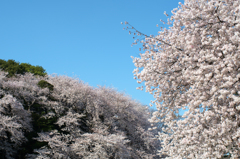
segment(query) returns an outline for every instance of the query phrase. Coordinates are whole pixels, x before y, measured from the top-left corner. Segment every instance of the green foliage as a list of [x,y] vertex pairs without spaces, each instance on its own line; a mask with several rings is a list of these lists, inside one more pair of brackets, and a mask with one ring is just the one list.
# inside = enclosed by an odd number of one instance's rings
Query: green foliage
[[26,73],[27,72],[35,74],[33,75],[45,76],[47,74],[44,69],[40,66],[33,66],[27,63],[23,63],[19,64],[19,62],[15,62],[14,60],[9,60],[7,61],[0,59],[0,69],[2,69],[4,71],[8,72],[8,77],[11,77],[15,75],[16,74],[22,74],[22,75]]
[[46,142],[40,142],[34,139],[34,138],[38,137],[38,135],[36,131],[31,131],[33,132],[26,132],[25,135],[28,140],[28,141],[22,144],[21,147],[18,152],[19,159],[24,159],[26,155],[26,154],[30,154],[34,153],[34,151],[33,153],[34,149],[38,149],[44,146],[46,146],[49,144]]
[[53,91],[54,86],[46,81],[44,80],[40,80],[42,81],[39,81],[37,85],[41,88],[47,88],[45,87],[49,88],[49,90]]
[[55,117],[46,119],[41,116],[48,114],[46,113],[50,112],[43,106],[39,104],[36,103],[31,106],[31,107],[33,123],[34,130],[36,130],[38,132],[44,131],[45,132],[58,128],[53,124],[57,121],[57,118]]
[[[49,109],[48,111],[43,105],[36,103],[34,103],[31,107],[31,112],[33,131],[29,132],[26,132],[25,135],[28,141],[27,142],[22,144],[21,148],[18,153],[19,156],[22,156],[19,158],[24,158],[25,154],[32,154],[34,149],[38,149],[44,146],[48,146],[48,142],[40,142],[34,139],[34,138],[38,137],[38,133],[43,132],[50,132],[50,131],[55,129],[60,131],[60,129],[55,123],[57,122],[58,118],[59,117],[54,117],[46,119],[41,116],[48,114],[46,113],[49,113]],[[53,111],[54,113],[54,110],[50,110]]]

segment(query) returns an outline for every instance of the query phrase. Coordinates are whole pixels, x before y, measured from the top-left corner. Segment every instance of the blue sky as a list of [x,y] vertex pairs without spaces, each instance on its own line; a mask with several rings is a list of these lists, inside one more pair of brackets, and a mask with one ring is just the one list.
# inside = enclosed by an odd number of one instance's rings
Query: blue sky
[[119,91],[123,91],[130,96],[145,105],[149,105],[150,101],[155,99],[149,93],[135,89],[140,86],[134,79],[132,71],[135,67],[130,56],[139,56],[141,44],[131,47],[133,40],[132,36],[127,33],[129,32],[123,30],[124,25],[119,24],[122,22],[127,21],[140,31],[146,34],[156,35],[160,28],[156,28],[156,24],[161,24],[160,19],[166,20],[164,10],[171,16],[171,10],[178,7],[178,2],[183,2],[183,0],[96,0],[73,0],[69,1],[65,0],[12,0],[10,1],[0,1],[0,58],[5,60],[12,59],[21,63],[28,63],[41,66],[46,70],[48,74],[56,73],[59,75],[76,76],[83,81],[94,87],[99,85],[116,88]]

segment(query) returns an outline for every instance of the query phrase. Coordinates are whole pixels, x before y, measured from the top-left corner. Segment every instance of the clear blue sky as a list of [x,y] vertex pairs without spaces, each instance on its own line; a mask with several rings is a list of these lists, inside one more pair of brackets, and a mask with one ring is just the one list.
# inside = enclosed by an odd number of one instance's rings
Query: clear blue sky
[[29,63],[33,65],[39,65],[46,69],[48,74],[57,73],[58,75],[77,76],[83,81],[94,87],[98,85],[112,86],[119,91],[124,91],[133,98],[145,105],[149,105],[150,100],[154,100],[152,96],[144,91],[136,90],[136,87],[140,86],[133,78],[133,73],[134,65],[130,56],[138,56],[140,44],[130,47],[133,41],[132,37],[128,32],[123,30],[124,25],[119,24],[122,22],[127,21],[140,31],[146,34],[151,34],[156,35],[160,29],[155,26],[160,23],[160,19],[166,20],[164,10],[171,16],[171,10],[178,7],[178,2],[184,0],[83,0],[31,0],[8,0],[0,2],[0,58],[5,60],[12,59],[21,63]]

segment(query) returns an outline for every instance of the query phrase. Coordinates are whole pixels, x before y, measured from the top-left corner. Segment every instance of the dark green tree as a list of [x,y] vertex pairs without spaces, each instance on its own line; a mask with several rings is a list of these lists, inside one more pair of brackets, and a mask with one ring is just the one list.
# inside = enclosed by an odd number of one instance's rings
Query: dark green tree
[[8,77],[11,77],[17,74],[22,74],[22,75],[26,73],[27,72],[35,74],[33,75],[45,76],[47,74],[44,68],[40,66],[33,66],[27,63],[22,63],[16,62],[16,61],[11,59],[7,61],[0,59],[0,69],[2,69],[4,71],[8,72]]
[[49,90],[53,91],[54,86],[46,81],[44,80],[40,80],[42,81],[39,81],[37,85],[41,88],[47,88],[45,87],[49,88]]

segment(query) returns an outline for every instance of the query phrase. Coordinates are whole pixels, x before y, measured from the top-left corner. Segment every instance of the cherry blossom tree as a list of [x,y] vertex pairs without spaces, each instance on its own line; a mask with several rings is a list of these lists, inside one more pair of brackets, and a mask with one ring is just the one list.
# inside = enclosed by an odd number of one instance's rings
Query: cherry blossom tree
[[[167,154],[171,158],[221,158],[228,153],[230,158],[236,158],[240,157],[240,88],[240,0],[185,0],[183,5],[181,2],[178,7],[172,10],[172,14],[169,18],[167,22],[161,21],[165,24],[169,24],[169,28],[161,28],[157,36],[148,36],[142,33],[126,22],[127,30],[136,36],[145,36],[143,40],[137,39],[134,43],[142,42],[144,53],[140,54],[140,57],[132,57],[136,68],[134,72],[135,79],[138,79],[138,83],[144,83],[146,91],[154,95],[155,101],[151,102],[156,105],[157,109],[150,121],[153,123],[163,122],[166,126],[159,136],[163,147],[160,152]],[[186,110],[180,121],[177,115],[180,109]],[[143,85],[137,89],[144,89]],[[169,16],[165,11],[164,15]]]
[[123,93],[117,92],[116,89],[103,87],[94,88],[77,79],[64,76],[51,75],[39,76],[31,73],[19,74],[9,77],[6,72],[0,71],[0,155],[8,159],[22,158],[35,159],[71,159],[82,158],[86,159],[103,158],[146,158],[153,159],[159,158],[157,151],[160,146],[160,142],[155,137],[156,133],[149,130],[151,124],[148,120],[150,117],[148,108]]

